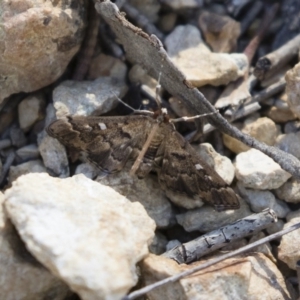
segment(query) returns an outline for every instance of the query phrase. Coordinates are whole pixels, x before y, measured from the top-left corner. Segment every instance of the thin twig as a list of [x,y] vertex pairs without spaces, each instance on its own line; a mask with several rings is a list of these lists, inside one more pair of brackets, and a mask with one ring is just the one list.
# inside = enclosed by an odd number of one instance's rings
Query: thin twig
[[299,34],[281,47],[274,51],[260,58],[257,62],[254,70],[254,74],[260,81],[267,77],[271,75],[277,70],[286,64],[294,57],[298,54],[300,47],[300,34]]
[[165,284],[168,284],[172,282],[175,282],[183,278],[209,267],[227,259],[238,255],[248,251],[252,249],[265,243],[269,242],[282,236],[288,233],[300,228],[300,222],[271,235],[261,239],[253,243],[233,251],[220,256],[198,266],[170,277],[166,278],[155,283],[133,292],[122,298],[122,300],[130,300],[135,299]]
[[256,233],[266,228],[277,221],[277,217],[273,210],[267,209],[260,213],[254,214],[246,217],[235,222],[208,233],[196,239],[178,246],[162,254],[164,256],[172,259],[179,263],[185,263],[187,264],[199,260],[199,258],[225,246],[229,243]]

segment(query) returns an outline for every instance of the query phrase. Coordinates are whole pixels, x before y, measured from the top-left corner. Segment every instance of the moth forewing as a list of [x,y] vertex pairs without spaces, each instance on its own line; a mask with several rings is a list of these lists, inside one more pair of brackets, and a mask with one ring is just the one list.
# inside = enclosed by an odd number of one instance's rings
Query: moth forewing
[[[203,200],[214,206],[216,210],[235,209],[239,207],[238,197],[234,192],[215,171],[204,162],[184,138],[177,132],[172,124],[168,122],[169,118],[164,110],[159,110],[154,117],[143,115],[135,115],[115,117],[69,116],[64,119],[58,120],[49,125],[47,131],[49,135],[57,139],[64,145],[78,150],[84,153],[86,158],[103,172],[108,174],[120,171],[130,159],[134,161],[131,172],[142,178],[152,170],[157,171],[160,184],[172,201],[179,205],[189,208],[201,206]],[[179,201],[175,200],[177,194],[182,199]]]

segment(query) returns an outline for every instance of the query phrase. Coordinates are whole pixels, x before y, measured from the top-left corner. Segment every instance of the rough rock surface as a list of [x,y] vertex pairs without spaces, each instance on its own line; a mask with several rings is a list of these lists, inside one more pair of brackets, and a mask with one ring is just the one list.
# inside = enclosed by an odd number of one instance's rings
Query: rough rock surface
[[[239,299],[255,300],[260,299],[279,300],[288,299],[289,295],[284,278],[273,262],[263,254],[259,253],[252,253],[244,256],[228,259],[220,263],[178,281],[160,287],[147,294],[149,300],[165,299],[182,300],[214,299],[218,300]],[[174,275],[203,263],[203,261],[194,263],[190,265],[178,265],[175,261],[159,256],[150,255],[142,261],[141,268],[146,285],[151,284],[168,276]]]
[[2,270],[0,273],[0,285],[1,299],[9,300],[24,299],[37,300],[44,299],[63,300],[69,293],[69,289],[66,284],[56,277],[54,276],[31,255],[26,248],[9,219],[7,217],[3,208],[4,196],[0,191],[0,269]]
[[279,187],[287,181],[292,175],[285,171],[276,163],[271,158],[260,151],[255,149],[251,149],[237,155],[235,164],[236,170],[236,177],[246,188],[250,188],[263,190],[268,189],[275,189]]
[[140,203],[132,203],[109,187],[104,186],[87,178],[83,175],[79,175],[66,179],[53,178],[46,174],[28,174],[17,179],[9,190],[5,194],[6,199],[5,206],[8,214],[29,251],[54,274],[63,280],[84,299],[119,299],[127,293],[137,282],[135,264],[147,255],[149,245],[154,235],[155,224],[149,217]]
[[1,0],[0,19],[0,54],[1,76],[4,80],[0,80],[0,103],[7,97],[14,93],[35,91],[52,83],[62,75],[71,59],[79,49],[84,33],[86,9],[84,4],[84,0],[66,2],[62,1],[25,0],[21,1],[15,0]]

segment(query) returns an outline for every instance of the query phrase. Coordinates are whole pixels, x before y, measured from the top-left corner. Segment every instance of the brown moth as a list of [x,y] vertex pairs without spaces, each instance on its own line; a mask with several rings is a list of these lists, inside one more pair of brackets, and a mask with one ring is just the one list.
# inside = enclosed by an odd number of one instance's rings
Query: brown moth
[[[110,174],[122,170],[129,160],[136,160],[134,173],[140,178],[145,177],[152,169],[157,172],[160,185],[166,192],[178,194],[194,199],[201,199],[210,204],[218,211],[229,209],[236,209],[240,208],[238,197],[235,193],[225,182],[197,153],[192,147],[176,130],[169,118],[165,109],[160,109],[151,116],[142,114],[136,115],[110,117],[106,116],[68,116],[53,122],[47,129],[48,134],[57,139],[65,146],[83,152],[88,160],[103,172]],[[144,154],[139,156],[144,149]],[[144,144],[148,144],[145,149]]]

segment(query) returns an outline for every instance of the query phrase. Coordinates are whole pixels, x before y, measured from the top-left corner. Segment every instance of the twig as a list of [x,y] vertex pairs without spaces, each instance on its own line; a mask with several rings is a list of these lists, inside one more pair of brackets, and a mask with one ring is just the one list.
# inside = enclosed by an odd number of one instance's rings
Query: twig
[[277,70],[286,64],[294,57],[298,54],[300,47],[300,34],[291,40],[284,45],[273,52],[270,53],[265,56],[260,58],[257,62],[254,70],[254,74],[259,80],[263,80],[264,78],[268,77],[272,74]]
[[88,71],[93,55],[95,51],[95,47],[97,42],[97,35],[98,35],[100,19],[95,9],[94,4],[90,1],[88,1],[88,14],[89,24],[86,30],[86,36],[81,49],[78,55],[78,61],[72,79],[80,81],[84,79]]
[[[116,36],[125,49],[127,58],[132,62],[142,65],[152,77],[158,78],[159,70],[161,70],[161,64],[163,64],[164,75],[161,80],[162,86],[171,94],[182,101],[191,114],[189,115],[207,113],[216,111],[215,109],[199,90],[193,87],[173,63],[161,45],[161,43],[153,34],[151,37],[140,29],[136,27],[126,20],[115,5],[109,1],[100,1],[96,3],[96,8],[98,12],[109,25]],[[292,155],[277,148],[269,146],[256,140],[252,137],[242,132],[228,122],[219,112],[207,117],[208,121],[219,130],[239,140],[248,146],[259,150],[269,156],[274,160],[285,170],[294,176],[300,179],[300,163],[298,159]]]
[[13,150],[11,150],[6,158],[6,160],[2,168],[2,171],[0,177],[0,186],[2,185],[6,177],[8,171],[14,160],[16,156],[15,151]]
[[269,242],[282,236],[288,233],[300,228],[300,222],[271,235],[261,239],[251,244],[249,244],[243,247],[233,251],[220,256],[207,262],[185,271],[170,277],[166,278],[155,283],[133,292],[122,298],[122,300],[130,300],[135,299],[165,284],[168,284],[174,282],[197,272],[232,257],[239,255],[265,243]]
[[173,259],[179,264],[183,263],[187,264],[197,260],[201,257],[218,249],[228,245],[228,243],[232,242],[260,231],[266,228],[273,223],[277,221],[277,217],[272,209],[267,209],[259,213],[247,217],[208,233],[194,240],[176,247],[161,255]]
[[263,3],[260,1],[255,1],[241,22],[241,36],[244,34],[250,25],[263,8]]

